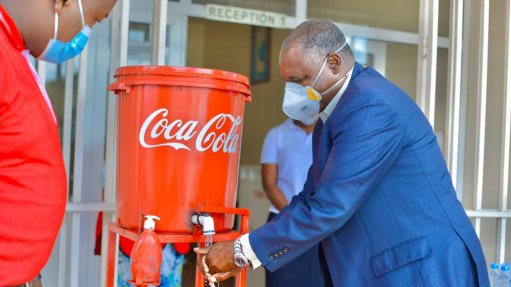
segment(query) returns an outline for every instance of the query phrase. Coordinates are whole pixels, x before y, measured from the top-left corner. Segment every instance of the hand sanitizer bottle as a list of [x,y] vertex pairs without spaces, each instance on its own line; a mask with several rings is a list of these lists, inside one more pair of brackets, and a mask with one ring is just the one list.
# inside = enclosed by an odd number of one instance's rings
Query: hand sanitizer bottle
[[162,247],[157,235],[154,231],[155,229],[155,219],[160,220],[159,217],[152,215],[145,215],[146,219],[144,222],[144,230],[134,244],[131,256],[131,271],[133,280],[129,282],[137,286],[149,284],[160,285],[160,272],[162,260]]

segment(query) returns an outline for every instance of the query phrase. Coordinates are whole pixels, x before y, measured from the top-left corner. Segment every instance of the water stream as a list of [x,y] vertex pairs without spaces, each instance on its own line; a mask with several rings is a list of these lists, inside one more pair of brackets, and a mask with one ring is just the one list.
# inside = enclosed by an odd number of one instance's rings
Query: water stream
[[[205,245],[207,247],[211,246],[213,244],[213,240],[212,239],[213,235],[205,235],[206,238]],[[219,282],[210,282],[207,280],[205,280],[205,287],[218,287],[220,286]]]
[[205,235],[206,240],[205,241],[205,246],[208,247],[212,245],[213,244],[213,240],[212,242],[213,235]]

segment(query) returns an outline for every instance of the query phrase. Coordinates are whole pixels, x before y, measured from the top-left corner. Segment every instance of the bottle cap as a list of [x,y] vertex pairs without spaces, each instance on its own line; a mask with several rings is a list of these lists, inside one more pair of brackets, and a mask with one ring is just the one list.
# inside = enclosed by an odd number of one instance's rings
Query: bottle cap
[[159,220],[161,219],[157,216],[151,215],[145,215],[146,220],[144,222],[144,229],[156,230],[155,229],[155,223],[154,219]]
[[491,262],[490,268],[493,269],[497,269],[498,271],[499,265],[499,264],[494,262],[492,264]]
[[505,264],[504,263],[501,267],[501,271],[510,271],[510,266]]

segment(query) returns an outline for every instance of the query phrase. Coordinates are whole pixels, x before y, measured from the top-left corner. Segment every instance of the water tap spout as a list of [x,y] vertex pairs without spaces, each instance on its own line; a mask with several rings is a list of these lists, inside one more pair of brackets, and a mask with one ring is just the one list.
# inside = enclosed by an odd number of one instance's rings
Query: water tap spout
[[193,224],[201,226],[203,231],[203,235],[211,235],[215,234],[215,230],[213,217],[209,214],[207,213],[197,214],[197,213],[192,215],[191,220]]

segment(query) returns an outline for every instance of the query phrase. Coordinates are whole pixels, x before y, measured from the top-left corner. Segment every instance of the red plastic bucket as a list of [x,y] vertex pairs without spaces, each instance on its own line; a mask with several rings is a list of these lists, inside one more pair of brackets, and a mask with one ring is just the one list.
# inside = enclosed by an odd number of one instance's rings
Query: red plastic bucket
[[[142,225],[143,215],[150,214],[159,216],[161,220],[156,224],[156,230],[162,232],[188,233],[192,231],[190,223],[190,216],[194,209],[203,206],[214,206],[235,207],[238,177],[244,107],[245,103],[251,100],[248,79],[244,76],[230,72],[197,68],[156,66],[130,66],[118,68],[116,75],[116,81],[108,88],[118,94],[118,154],[117,177],[117,209],[118,221],[123,227],[136,229]],[[232,229],[233,223],[233,215],[214,215],[216,230],[220,232]]]

